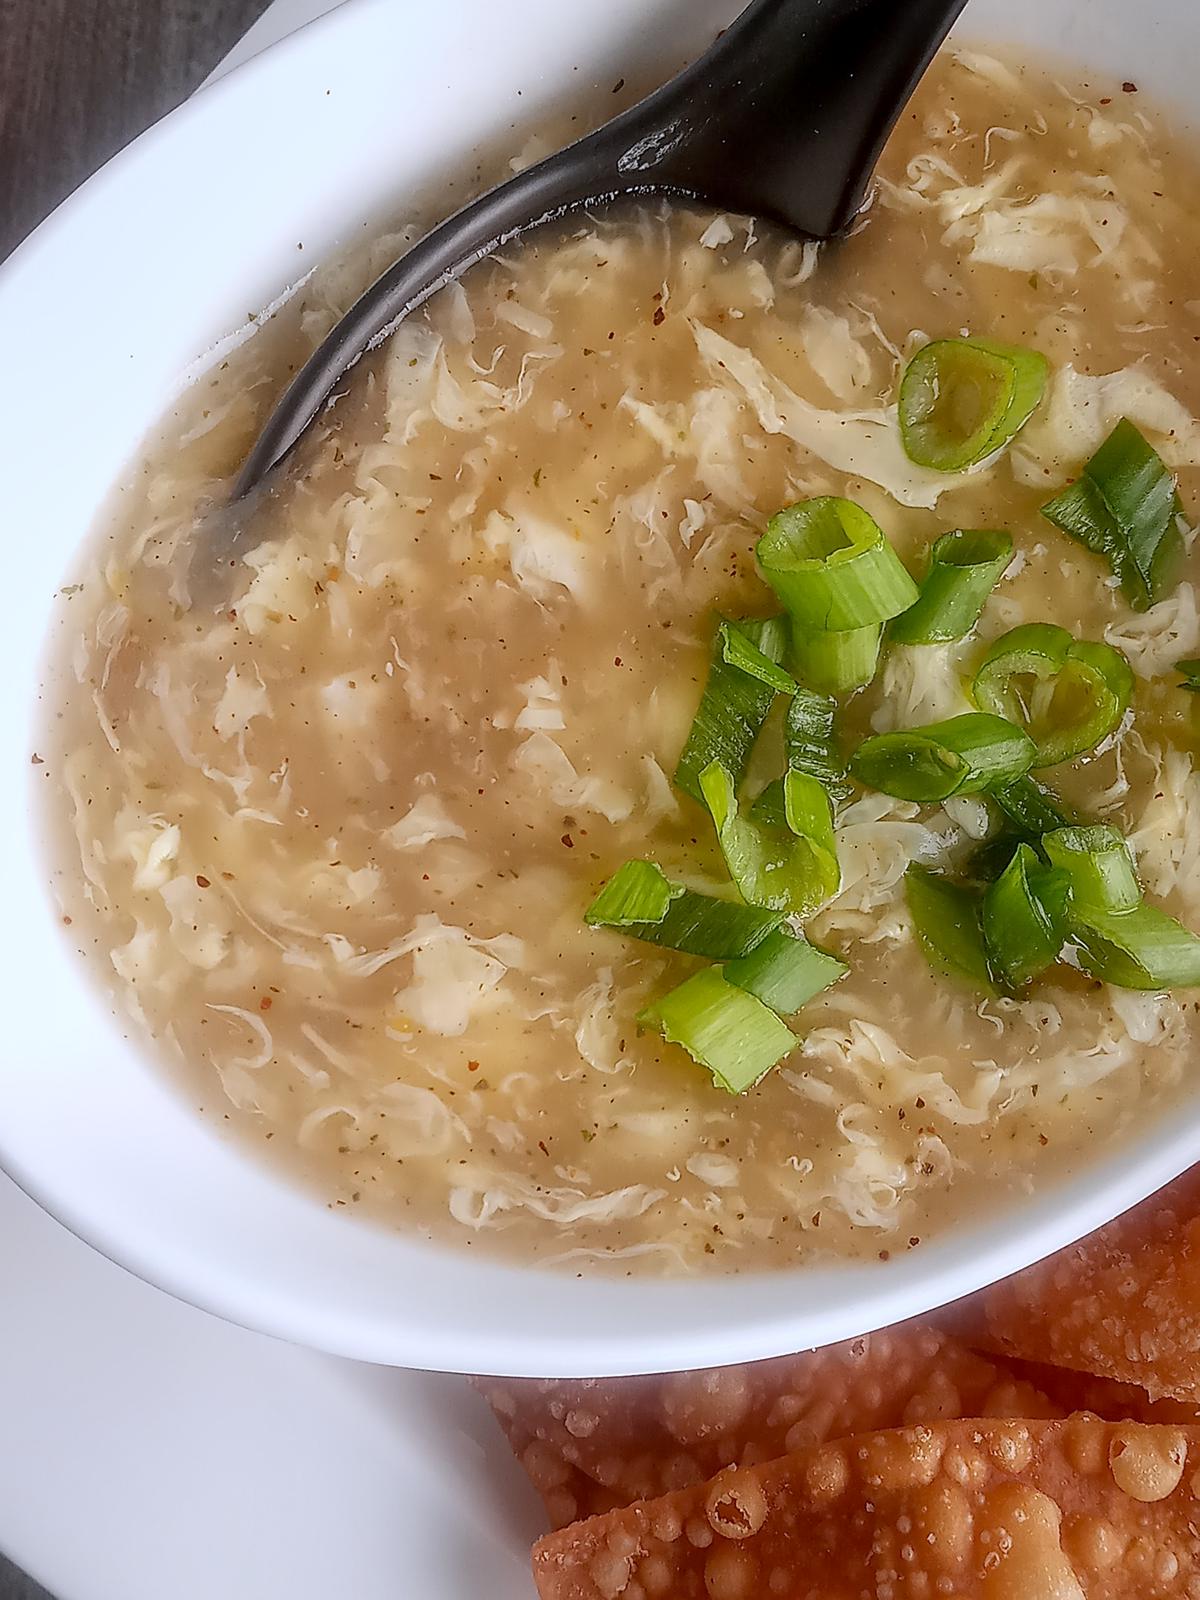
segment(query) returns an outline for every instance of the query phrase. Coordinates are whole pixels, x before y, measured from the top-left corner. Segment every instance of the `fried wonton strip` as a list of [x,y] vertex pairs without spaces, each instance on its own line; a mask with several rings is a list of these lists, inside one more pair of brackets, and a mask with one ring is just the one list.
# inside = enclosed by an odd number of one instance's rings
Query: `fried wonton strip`
[[756,1364],[672,1375],[612,1380],[477,1380],[543,1499],[555,1527],[614,1505],[652,1497],[707,1479],[725,1466],[762,1461],[836,1437],[919,1421],[968,1416],[1061,1416],[1062,1411],[1031,1387],[939,1329],[910,1324],[818,1351]]
[[976,1318],[980,1344],[998,1352],[1141,1385],[1153,1399],[1169,1396],[1200,1404],[1200,1167],[1196,1167],[1150,1199],[1088,1238],[986,1292],[968,1312]]
[[607,1488],[564,1460],[554,1446],[536,1438],[515,1417],[506,1417],[496,1412],[514,1455],[524,1470],[532,1486],[541,1498],[551,1527],[556,1529],[628,1504],[629,1498]]
[[1028,1385],[1059,1407],[1063,1416],[1076,1412],[1089,1412],[1108,1421],[1128,1420],[1155,1424],[1200,1425],[1200,1407],[1192,1403],[1169,1398],[1155,1400],[1140,1386],[1059,1367],[1009,1358],[1000,1358],[1018,1382]]
[[1200,1430],[1110,1422],[1082,1416],[1059,1422],[942,1422],[831,1443],[763,1465],[729,1470],[708,1483],[619,1510],[545,1537],[534,1548],[534,1572],[541,1600],[846,1600],[951,1596],[956,1600],[1182,1600],[1195,1593],[1200,1552],[1200,1503],[1196,1491]]

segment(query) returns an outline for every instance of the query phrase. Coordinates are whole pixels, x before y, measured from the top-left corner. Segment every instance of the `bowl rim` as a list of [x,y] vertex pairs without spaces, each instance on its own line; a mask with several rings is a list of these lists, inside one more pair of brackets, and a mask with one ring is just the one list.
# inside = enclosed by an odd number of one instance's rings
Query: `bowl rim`
[[[999,1216],[953,1225],[918,1251],[864,1267],[842,1266],[682,1280],[591,1278],[587,1286],[618,1309],[591,1328],[588,1307],[597,1300],[568,1273],[480,1260],[455,1247],[429,1247],[430,1257],[451,1258],[464,1295],[479,1291],[489,1320],[464,1314],[457,1328],[429,1328],[417,1318],[398,1324],[394,1304],[353,1311],[252,1281],[224,1263],[188,1257],[168,1232],[117,1233],[63,1187],[52,1170],[39,1170],[24,1156],[0,1121],[0,1168],[40,1205],[108,1259],[179,1298],[236,1324],[334,1353],[385,1364],[464,1372],[497,1371],[509,1376],[598,1376],[703,1366],[768,1357],[866,1332],[932,1310],[1059,1249],[1136,1203],[1190,1165],[1200,1145],[1199,1099],[1086,1166],[1069,1181],[1006,1205]],[[118,154],[60,206],[0,266],[0,323],[20,299],[19,280],[32,261],[69,257],[84,205],[113,186],[135,180],[138,155],[224,116],[227,107],[251,101],[270,80],[288,81],[293,67],[319,60],[333,38],[370,40],[391,0],[344,0],[343,4],[254,56],[205,88]],[[547,1309],[575,1304],[572,1331],[522,1322],[522,1332],[498,1331],[494,1318],[505,1297],[535,1290]],[[622,1325],[641,1308],[651,1308],[653,1329]],[[410,1268],[421,1253],[407,1252]]]

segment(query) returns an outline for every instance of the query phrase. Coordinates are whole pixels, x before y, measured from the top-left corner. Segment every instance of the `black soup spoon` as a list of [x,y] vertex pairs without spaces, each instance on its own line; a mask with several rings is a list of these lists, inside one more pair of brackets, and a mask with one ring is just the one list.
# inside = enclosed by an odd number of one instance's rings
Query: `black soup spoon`
[[442,223],[382,274],[324,339],[283,394],[240,470],[234,499],[246,495],[286,456],[349,369],[435,291],[518,233],[578,208],[626,196],[661,194],[775,222],[809,238],[826,239],[846,229],[863,202],[875,163],[890,131],[966,0],[753,0],[705,54],[654,93],[591,134],[491,190]]

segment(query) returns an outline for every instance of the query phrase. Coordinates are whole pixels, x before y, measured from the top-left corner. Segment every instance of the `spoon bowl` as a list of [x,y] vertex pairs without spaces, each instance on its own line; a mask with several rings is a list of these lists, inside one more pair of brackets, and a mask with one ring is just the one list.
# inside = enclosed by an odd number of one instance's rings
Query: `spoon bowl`
[[383,273],[325,338],[287,388],[247,457],[235,486],[235,500],[247,494],[284,458],[354,364],[436,291],[517,234],[583,206],[629,196],[664,194],[775,222],[810,238],[825,239],[842,232],[862,204],[878,156],[903,107],[966,2],[961,0],[806,0],[754,0],[703,55],[652,94],[600,128],[491,190],[443,222]]

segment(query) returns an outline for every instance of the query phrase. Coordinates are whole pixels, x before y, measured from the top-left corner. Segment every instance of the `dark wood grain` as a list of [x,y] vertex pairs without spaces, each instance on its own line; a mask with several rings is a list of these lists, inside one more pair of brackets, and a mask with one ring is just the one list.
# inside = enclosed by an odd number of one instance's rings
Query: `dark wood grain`
[[43,1589],[6,1562],[0,1554],[0,1600],[53,1600]]
[[68,193],[126,142],[188,95],[266,7],[267,0],[0,0],[0,259]]

